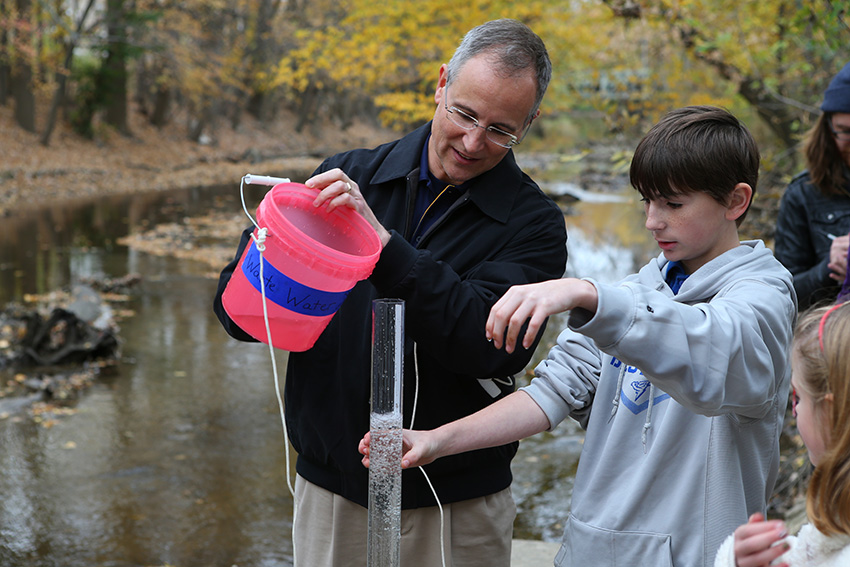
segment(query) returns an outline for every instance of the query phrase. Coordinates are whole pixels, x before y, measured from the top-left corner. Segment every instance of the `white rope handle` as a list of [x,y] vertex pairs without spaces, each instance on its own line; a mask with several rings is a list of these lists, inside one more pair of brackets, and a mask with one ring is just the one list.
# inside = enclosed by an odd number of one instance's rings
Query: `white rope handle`
[[296,559],[295,528],[298,507],[294,489],[289,474],[290,452],[288,434],[285,419],[284,406],[280,390],[278,374],[269,320],[265,289],[265,281],[263,273],[264,262],[263,253],[266,249],[265,242],[268,232],[267,227],[261,227],[247,209],[244,193],[244,185],[248,183],[277,184],[275,183],[263,183],[255,179],[260,177],[264,180],[281,180],[277,182],[288,182],[288,179],[255,176],[249,174],[243,177],[240,183],[240,196],[244,212],[257,229],[257,234],[251,233],[251,237],[255,243],[259,254],[259,276],[264,320],[269,351],[272,367],[275,390],[284,437],[285,457],[285,471],[286,483],[293,500],[292,540],[293,558],[293,565],[297,565]]

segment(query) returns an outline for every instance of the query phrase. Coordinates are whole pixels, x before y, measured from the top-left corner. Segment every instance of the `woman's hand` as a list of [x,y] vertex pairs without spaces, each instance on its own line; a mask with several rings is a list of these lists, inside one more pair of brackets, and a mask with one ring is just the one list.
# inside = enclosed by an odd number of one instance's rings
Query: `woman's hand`
[[305,185],[320,191],[313,203],[314,206],[318,207],[327,202],[329,212],[339,206],[346,206],[355,210],[369,222],[377,233],[383,246],[389,242],[391,235],[380,223],[360,192],[359,186],[352,180],[339,168],[335,168],[312,177],[306,181]]
[[844,281],[847,270],[847,263],[848,245],[850,245],[850,234],[833,238],[830,249],[829,262],[828,267],[831,271],[830,278],[840,282]]
[[[734,552],[737,567],[768,567],[771,562],[783,554],[789,549],[789,545],[782,541],[787,535],[784,523],[779,520],[766,521],[762,513],[755,513],[749,519],[748,523],[740,526],[734,531]],[[784,563],[779,563],[770,567],[789,567]]]

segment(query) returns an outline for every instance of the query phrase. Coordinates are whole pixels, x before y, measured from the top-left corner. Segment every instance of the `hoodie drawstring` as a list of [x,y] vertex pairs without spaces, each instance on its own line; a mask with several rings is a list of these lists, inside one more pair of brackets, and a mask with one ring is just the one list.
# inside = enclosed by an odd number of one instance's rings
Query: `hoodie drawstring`
[[[647,438],[648,431],[651,427],[651,416],[654,403],[654,397],[655,387],[650,383],[647,413],[641,436],[644,452],[646,454]],[[608,422],[616,415],[619,407],[621,395],[627,367],[626,363],[621,363],[617,381],[615,397],[612,401],[613,406]]]
[[615,415],[618,409],[620,402],[621,392],[625,377],[626,367],[625,363],[621,363],[618,377],[618,381],[616,387],[616,391],[615,396],[612,402],[613,404],[612,411],[608,421],[610,421]]
[[650,382],[649,396],[647,412],[646,418],[641,437],[644,451],[646,454],[647,437],[647,433],[651,426],[651,416],[654,403],[654,395],[655,387]]

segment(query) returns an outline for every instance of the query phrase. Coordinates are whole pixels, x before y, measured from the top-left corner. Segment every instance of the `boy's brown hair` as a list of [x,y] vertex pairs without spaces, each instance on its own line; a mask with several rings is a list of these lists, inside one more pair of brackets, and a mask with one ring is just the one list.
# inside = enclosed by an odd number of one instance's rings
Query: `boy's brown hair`
[[[649,130],[635,150],[630,169],[630,183],[643,197],[649,199],[669,199],[686,192],[704,192],[725,206],[730,194],[739,183],[748,183],[755,194],[758,179],[760,156],[757,144],[748,129],[733,115],[725,109],[711,106],[688,106],[670,112]],[[738,227],[746,216],[749,206],[736,221]]]

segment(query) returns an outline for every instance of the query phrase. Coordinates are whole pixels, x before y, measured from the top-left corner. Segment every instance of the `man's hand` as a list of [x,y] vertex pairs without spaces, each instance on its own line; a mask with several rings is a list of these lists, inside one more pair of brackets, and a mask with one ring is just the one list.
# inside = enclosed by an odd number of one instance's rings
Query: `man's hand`
[[306,181],[305,185],[320,191],[313,204],[318,207],[327,202],[329,212],[339,206],[346,206],[355,210],[365,218],[376,231],[384,247],[389,242],[391,235],[380,223],[360,192],[358,185],[353,181],[339,168],[335,168],[312,177]]

